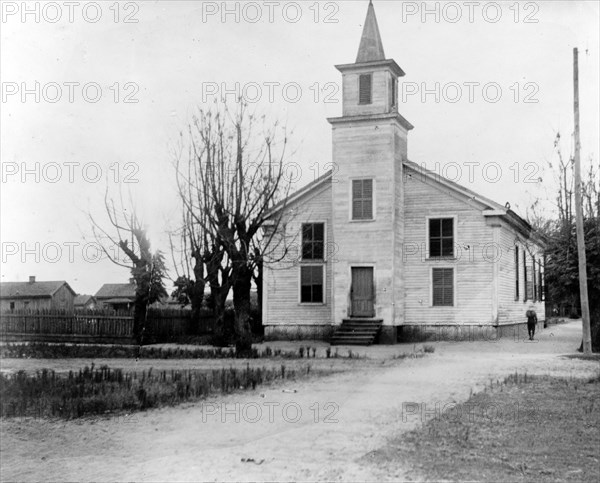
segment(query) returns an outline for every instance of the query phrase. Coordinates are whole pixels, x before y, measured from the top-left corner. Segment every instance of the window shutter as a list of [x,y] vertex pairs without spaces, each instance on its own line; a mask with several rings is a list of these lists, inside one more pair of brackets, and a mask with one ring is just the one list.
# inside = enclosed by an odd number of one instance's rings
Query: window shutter
[[453,306],[454,302],[453,283],[454,285],[453,274],[453,268],[434,268],[432,271],[433,295],[432,306]]
[[352,220],[367,220],[373,218],[373,179],[365,179],[363,180],[352,180]]
[[515,267],[515,301],[518,301],[520,296],[519,291],[519,250],[518,246],[515,246],[515,255],[514,259]]
[[527,301],[529,296],[529,287],[527,265],[526,253],[524,249],[523,254],[523,261],[524,283],[524,301]]
[[359,78],[359,104],[372,104],[372,74],[362,74]]

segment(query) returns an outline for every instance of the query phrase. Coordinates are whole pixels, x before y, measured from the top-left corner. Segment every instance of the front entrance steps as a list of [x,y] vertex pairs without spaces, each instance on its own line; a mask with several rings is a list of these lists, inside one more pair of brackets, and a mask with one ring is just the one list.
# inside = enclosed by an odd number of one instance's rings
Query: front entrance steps
[[374,343],[381,329],[383,323],[383,319],[365,318],[349,318],[343,320],[341,326],[338,327],[333,334],[330,341],[331,345],[357,345],[368,346]]

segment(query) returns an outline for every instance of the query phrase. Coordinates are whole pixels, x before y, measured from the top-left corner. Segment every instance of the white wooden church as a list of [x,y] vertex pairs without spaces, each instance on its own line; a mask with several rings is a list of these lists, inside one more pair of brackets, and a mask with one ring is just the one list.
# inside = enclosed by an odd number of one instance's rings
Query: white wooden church
[[493,339],[526,322],[525,311],[533,304],[541,321],[544,315],[544,274],[543,241],[532,230],[529,224],[510,209],[424,169],[407,158],[408,132],[414,128],[398,111],[398,79],[405,74],[396,62],[385,57],[374,8],[370,2],[355,63],[336,66],[343,78],[343,111],[341,117],[328,119],[332,127],[335,174],[328,173],[289,197],[272,211],[272,219],[280,219],[274,236],[281,240],[292,240],[300,249],[287,251],[285,242],[279,243],[278,250],[265,265],[263,288],[263,324],[267,338],[330,338],[337,343],[372,342],[376,333],[380,343],[392,343],[420,333],[451,338],[459,334]]

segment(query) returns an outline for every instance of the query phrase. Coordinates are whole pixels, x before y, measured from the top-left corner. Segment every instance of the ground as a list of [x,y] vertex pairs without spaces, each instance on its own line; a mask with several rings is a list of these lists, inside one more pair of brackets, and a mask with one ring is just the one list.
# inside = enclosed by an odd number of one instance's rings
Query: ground
[[[422,358],[394,359],[394,355],[421,349],[424,344],[364,348],[359,351],[370,358],[364,361],[337,361],[352,364],[352,370],[306,381],[262,388],[209,401],[112,418],[65,421],[22,420],[2,422],[1,456],[3,481],[354,481],[389,481],[422,479],[408,464],[382,465],[364,456],[387,447],[404,433],[421,426],[424,418],[403,416],[408,404],[430,408],[452,402],[463,402],[490,383],[516,371],[520,374],[586,378],[599,375],[597,361],[563,357],[574,353],[580,342],[581,325],[576,321],[539,330],[538,340],[532,342],[507,338],[495,341],[434,342],[435,352]],[[61,361],[2,361],[3,371],[7,363],[46,367]],[[204,363],[196,360],[185,365]],[[295,345],[288,343],[281,346],[288,348]],[[349,348],[339,348],[340,354]]]

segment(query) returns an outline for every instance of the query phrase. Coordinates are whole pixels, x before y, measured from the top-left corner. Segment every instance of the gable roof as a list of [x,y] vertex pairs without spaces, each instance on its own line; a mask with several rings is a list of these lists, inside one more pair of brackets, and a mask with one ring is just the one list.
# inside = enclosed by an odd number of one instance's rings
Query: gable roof
[[333,170],[328,171],[320,177],[303,187],[275,205],[269,210],[266,216],[267,218],[271,218],[284,208],[306,195],[310,195],[320,187],[330,182],[332,178]]
[[486,206],[486,209],[492,210],[505,211],[508,209],[507,208],[492,200],[481,195],[455,182],[449,180],[434,172],[427,169],[420,165],[409,160],[404,160],[403,165],[417,172],[427,178],[451,189],[455,192],[460,194],[469,199],[480,203]]
[[[529,238],[535,232],[530,224],[513,211],[508,203],[504,206],[457,183],[449,180],[409,160],[404,160],[403,165],[418,174],[452,191],[461,197],[467,202],[471,201],[480,205],[484,216],[498,216],[502,217],[515,229],[519,231]],[[310,183],[277,204],[270,210],[267,216],[272,217],[286,207],[304,197],[307,197],[316,192],[316,190],[332,180],[333,171],[329,171],[316,180]],[[539,236],[535,235],[539,242],[543,242],[543,239]]]
[[74,305],[77,306],[81,306],[85,305],[90,301],[95,301],[95,300],[94,296],[86,294],[80,294],[75,297],[74,301]]
[[66,281],[37,281],[33,282],[0,282],[0,298],[50,298],[65,284],[69,291],[75,296],[76,294]]
[[101,287],[95,295],[96,299],[109,299],[113,298],[126,299],[135,299],[135,288],[136,290],[135,284],[125,283],[123,284],[105,284],[101,286]]

